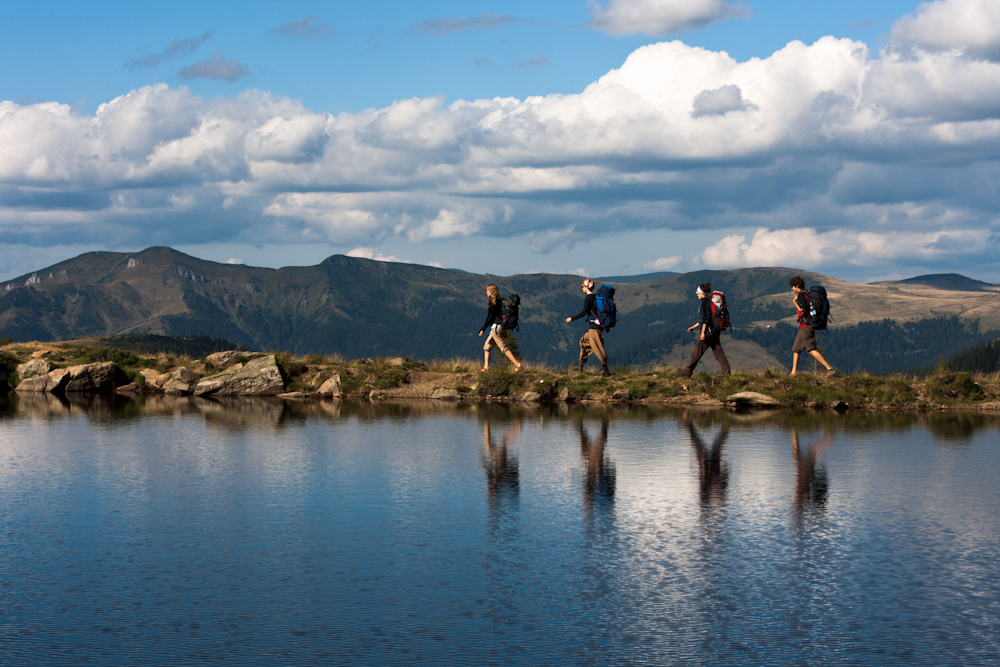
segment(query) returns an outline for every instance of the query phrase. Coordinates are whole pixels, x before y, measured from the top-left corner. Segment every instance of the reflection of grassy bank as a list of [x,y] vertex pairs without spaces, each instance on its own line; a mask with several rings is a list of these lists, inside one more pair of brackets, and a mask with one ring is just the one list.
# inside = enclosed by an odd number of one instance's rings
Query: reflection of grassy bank
[[[925,410],[958,409],[1000,410],[1000,373],[986,376],[952,372],[942,366],[925,375],[881,375],[857,374],[833,378],[806,373],[793,377],[776,368],[761,372],[742,372],[727,376],[699,375],[689,379],[670,367],[636,371],[627,367],[616,367],[609,378],[596,375],[596,366],[581,374],[537,365],[526,365],[524,371],[515,374],[504,362],[493,366],[488,373],[479,373],[476,361],[457,359],[427,363],[400,358],[384,358],[351,360],[313,355],[297,357],[283,351],[275,355],[288,391],[315,392],[330,376],[339,375],[344,396],[395,399],[427,398],[438,388],[455,388],[464,400],[514,400],[532,391],[547,401],[567,389],[574,400],[593,402],[628,401],[646,404],[688,404],[713,399],[722,401],[736,392],[751,391],[770,396],[792,407],[825,407],[840,401],[851,407],[872,410]],[[57,368],[104,359],[116,361],[140,386],[143,368],[165,373],[183,367],[205,377],[221,370],[205,360],[165,354],[150,355],[106,348],[93,348],[57,343],[28,343],[3,346],[3,353],[8,365],[17,365],[39,354]],[[250,357],[237,355],[230,364]]]

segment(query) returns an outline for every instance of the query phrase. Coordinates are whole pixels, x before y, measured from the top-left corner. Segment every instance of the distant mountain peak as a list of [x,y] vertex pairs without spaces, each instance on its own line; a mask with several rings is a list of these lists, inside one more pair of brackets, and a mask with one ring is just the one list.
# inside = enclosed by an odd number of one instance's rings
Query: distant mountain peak
[[945,290],[962,291],[982,291],[986,288],[996,286],[956,273],[947,273],[945,274],[928,274],[888,283],[919,285],[925,285]]

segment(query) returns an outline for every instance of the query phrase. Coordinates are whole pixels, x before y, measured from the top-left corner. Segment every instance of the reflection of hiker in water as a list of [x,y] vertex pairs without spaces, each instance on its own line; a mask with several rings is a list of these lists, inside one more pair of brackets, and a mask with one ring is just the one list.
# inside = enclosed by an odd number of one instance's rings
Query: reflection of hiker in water
[[484,441],[483,464],[486,473],[487,487],[487,499],[491,510],[496,510],[498,505],[502,503],[516,501],[519,496],[519,472],[518,459],[510,451],[510,447],[520,431],[520,421],[515,421],[514,425],[503,435],[499,444],[494,443],[490,428],[489,419],[484,421]]
[[794,507],[797,515],[809,508],[824,509],[827,498],[829,485],[825,468],[817,465],[819,457],[829,444],[831,439],[831,432],[827,431],[821,440],[815,445],[807,450],[800,447],[797,429],[792,428],[793,453],[796,463],[796,484],[794,500]]
[[707,508],[723,506],[725,500],[729,473],[728,466],[724,465],[722,458],[722,450],[728,438],[728,425],[723,424],[720,431],[713,441],[711,447],[707,447],[695,427],[693,421],[688,421],[687,426],[693,448],[699,464],[700,484],[700,490],[699,495],[702,506]]
[[581,419],[579,426],[581,453],[586,469],[583,484],[583,494],[585,514],[589,514],[591,507],[598,505],[611,505],[614,499],[616,480],[616,471],[613,463],[607,455],[606,450],[609,423],[607,419],[602,419],[600,435],[595,441],[591,439]]

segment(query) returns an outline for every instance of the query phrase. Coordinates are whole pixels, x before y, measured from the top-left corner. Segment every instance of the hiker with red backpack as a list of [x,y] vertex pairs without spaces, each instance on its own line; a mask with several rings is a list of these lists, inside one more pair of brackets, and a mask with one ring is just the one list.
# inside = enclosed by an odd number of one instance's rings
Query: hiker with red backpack
[[806,291],[804,281],[799,275],[790,279],[789,284],[794,294],[793,301],[797,311],[799,327],[798,333],[792,347],[793,359],[790,375],[796,375],[801,351],[806,351],[824,366],[828,377],[835,377],[839,372],[829,364],[818,350],[814,331],[818,329],[826,329],[830,309],[825,288],[817,285]]
[[713,292],[711,283],[704,283],[697,288],[696,295],[699,300],[699,321],[686,330],[690,332],[700,329],[697,343],[691,355],[689,364],[680,371],[684,376],[691,377],[695,368],[706,351],[711,349],[721,368],[723,376],[731,374],[730,365],[721,345],[720,338],[722,330],[730,327],[725,296],[722,292]]

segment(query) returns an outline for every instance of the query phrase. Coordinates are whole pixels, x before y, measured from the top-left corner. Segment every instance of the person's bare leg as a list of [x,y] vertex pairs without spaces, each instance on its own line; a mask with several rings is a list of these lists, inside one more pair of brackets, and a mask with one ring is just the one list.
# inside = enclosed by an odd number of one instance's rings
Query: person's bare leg
[[799,358],[799,352],[793,352],[793,361],[791,370],[790,375],[797,375],[797,369]]
[[818,350],[813,350],[808,353],[820,362],[827,370],[831,370],[832,366],[828,363]]
[[490,351],[485,349],[484,354],[484,364],[482,370],[485,371],[489,369]]
[[508,349],[505,353],[506,356],[515,367],[515,372],[520,371],[523,367],[521,363],[517,361],[512,352]]

